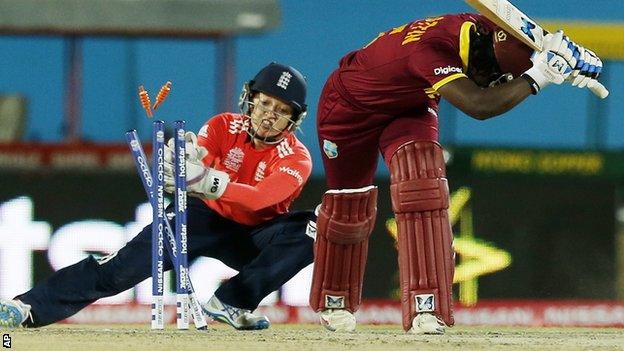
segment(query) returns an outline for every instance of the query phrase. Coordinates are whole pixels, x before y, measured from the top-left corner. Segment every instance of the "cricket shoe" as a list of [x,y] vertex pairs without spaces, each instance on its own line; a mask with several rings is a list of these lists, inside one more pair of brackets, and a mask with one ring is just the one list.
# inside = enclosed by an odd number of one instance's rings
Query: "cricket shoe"
[[8,300],[0,299],[0,327],[9,328],[13,328],[20,327],[24,321],[28,318],[32,318],[31,311],[31,306],[23,303],[18,300]]
[[341,309],[326,309],[319,314],[320,323],[327,329],[331,331],[340,332],[354,332],[356,325],[356,320],[353,314],[347,310]]
[[202,304],[202,308],[205,313],[214,320],[220,322],[228,324],[238,330],[260,330],[270,328],[270,323],[267,317],[255,315],[249,310],[235,307],[222,302],[214,295],[207,303]]
[[415,316],[412,322],[412,328],[410,328],[408,332],[415,334],[444,334],[446,326],[440,319],[433,314],[427,313],[420,313]]

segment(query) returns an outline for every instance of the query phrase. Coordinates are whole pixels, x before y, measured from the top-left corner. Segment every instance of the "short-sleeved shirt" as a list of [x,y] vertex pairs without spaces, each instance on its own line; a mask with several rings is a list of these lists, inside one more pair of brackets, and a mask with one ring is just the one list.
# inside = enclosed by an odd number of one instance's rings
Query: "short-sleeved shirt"
[[311,172],[312,163],[309,151],[292,133],[278,143],[261,150],[255,149],[247,130],[250,122],[249,118],[241,114],[223,113],[208,120],[198,133],[198,144],[208,149],[208,155],[202,161],[205,165],[228,173],[230,180],[223,195],[218,200],[203,200],[209,207],[224,217],[245,225],[257,225],[287,212],[293,200],[299,195]]
[[355,105],[379,112],[398,114],[427,105],[433,99],[439,101],[437,89],[449,82],[461,77],[466,77],[465,71],[468,63],[469,38],[470,28],[483,18],[479,15],[471,14],[450,14],[414,21],[384,32],[363,48],[349,53],[341,59],[337,72],[338,88],[344,97]]

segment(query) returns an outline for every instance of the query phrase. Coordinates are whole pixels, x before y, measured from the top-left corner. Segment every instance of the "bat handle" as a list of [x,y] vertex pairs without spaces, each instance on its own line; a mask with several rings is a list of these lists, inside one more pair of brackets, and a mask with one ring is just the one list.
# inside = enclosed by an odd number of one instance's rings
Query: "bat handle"
[[602,99],[605,99],[609,94],[609,92],[604,85],[596,80],[593,80],[588,83],[588,88],[597,96]]

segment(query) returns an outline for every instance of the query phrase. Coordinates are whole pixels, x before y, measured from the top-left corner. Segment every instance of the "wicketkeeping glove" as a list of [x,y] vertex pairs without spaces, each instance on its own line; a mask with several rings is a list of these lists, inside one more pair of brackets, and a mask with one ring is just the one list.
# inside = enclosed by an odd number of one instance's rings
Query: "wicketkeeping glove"
[[[204,166],[200,161],[186,160],[186,169],[187,193],[191,196],[195,196],[212,200],[218,199],[224,193],[229,181],[229,175],[225,172]],[[168,172],[166,166],[164,180],[165,185],[164,190],[172,194],[175,189],[175,182],[173,170]]]
[[208,150],[203,147],[198,145],[197,136],[192,132],[186,132],[185,137],[185,142],[186,156],[187,160],[195,160],[200,161],[208,155]]
[[[187,191],[188,195],[201,197],[211,199],[217,199],[222,195],[229,181],[229,175],[225,172],[204,166],[201,160],[208,154],[207,148],[202,147],[197,144],[197,138],[193,132],[186,132],[185,137],[186,169]],[[164,159],[164,190],[170,193],[175,192],[175,176],[174,172],[175,166],[174,162],[175,146],[175,142],[172,137],[165,146]]]

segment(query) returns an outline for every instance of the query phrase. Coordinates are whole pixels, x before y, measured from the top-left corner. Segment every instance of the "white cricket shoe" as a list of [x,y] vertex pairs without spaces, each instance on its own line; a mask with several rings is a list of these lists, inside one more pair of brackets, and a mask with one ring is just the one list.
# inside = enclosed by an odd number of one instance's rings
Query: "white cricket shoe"
[[415,334],[444,334],[446,326],[440,319],[433,314],[427,313],[420,313],[415,316],[412,322],[412,328],[410,328],[408,332]]
[[8,300],[0,299],[0,327],[9,328],[13,328],[20,327],[24,321],[28,318],[32,318],[30,311],[32,306],[25,304],[18,300]]
[[222,302],[214,295],[207,303],[202,304],[202,310],[211,318],[216,321],[228,324],[238,330],[260,330],[270,328],[270,322],[266,316],[262,316],[254,315],[250,310],[234,307]]
[[326,309],[319,313],[320,322],[325,328],[331,331],[340,332],[354,332],[356,325],[356,320],[353,314],[347,310],[341,309]]

